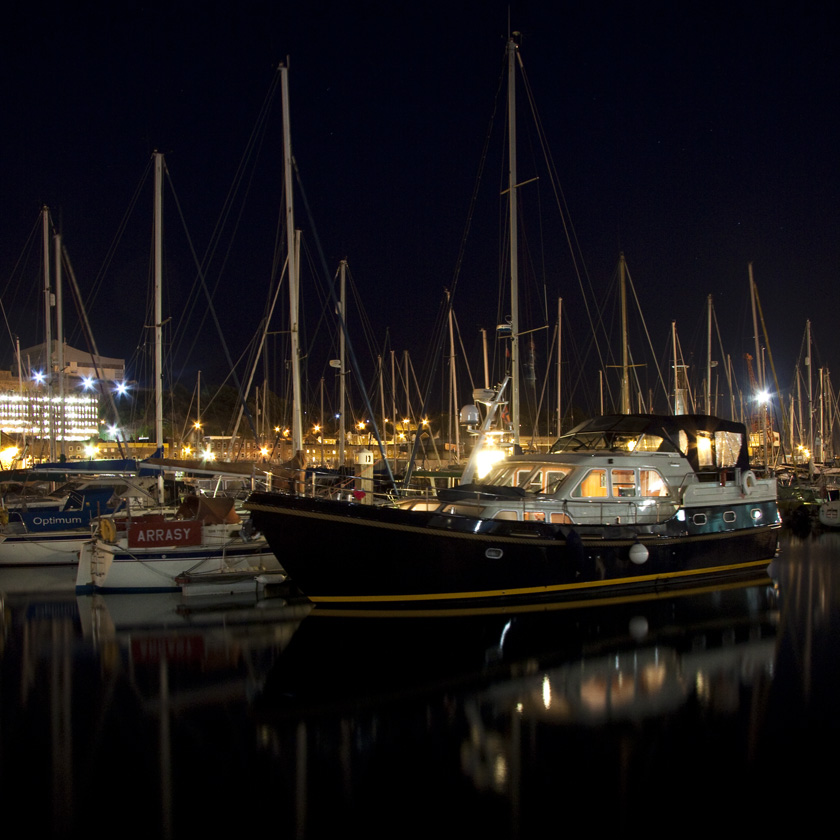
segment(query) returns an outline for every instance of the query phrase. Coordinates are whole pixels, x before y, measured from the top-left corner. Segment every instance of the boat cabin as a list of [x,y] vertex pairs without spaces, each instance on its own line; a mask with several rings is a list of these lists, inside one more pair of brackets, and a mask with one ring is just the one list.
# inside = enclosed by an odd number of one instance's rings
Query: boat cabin
[[557,440],[548,454],[512,456],[497,464],[480,484],[470,484],[438,493],[438,500],[414,501],[401,506],[483,518],[531,520],[562,524],[653,524],[672,517],[684,503],[687,488],[703,483],[711,489],[731,487],[725,496],[740,494],[741,473],[749,470],[745,428],[740,424],[700,415],[665,417],[650,415],[612,415],[585,422]]

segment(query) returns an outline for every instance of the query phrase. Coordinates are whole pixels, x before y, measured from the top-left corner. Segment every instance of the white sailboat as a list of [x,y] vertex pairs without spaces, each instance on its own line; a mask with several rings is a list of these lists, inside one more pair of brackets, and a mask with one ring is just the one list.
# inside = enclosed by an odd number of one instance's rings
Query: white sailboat
[[[128,591],[181,589],[185,584],[200,581],[229,582],[231,577],[253,579],[262,574],[284,575],[279,562],[263,538],[253,533],[247,518],[243,519],[236,510],[232,499],[211,499],[190,496],[171,516],[158,513],[126,518],[100,517],[93,534],[80,548],[76,587],[78,592],[110,590]],[[155,409],[158,450],[163,449],[162,396],[162,187],[164,162],[162,153],[154,152],[155,190],[154,210],[155,222]],[[163,498],[163,467],[157,480],[159,499]]]

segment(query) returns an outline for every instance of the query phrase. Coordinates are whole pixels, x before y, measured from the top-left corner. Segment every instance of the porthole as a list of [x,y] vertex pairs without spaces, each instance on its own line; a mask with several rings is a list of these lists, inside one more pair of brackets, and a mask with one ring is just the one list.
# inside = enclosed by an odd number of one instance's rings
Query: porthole
[[724,511],[723,518],[724,522],[729,523],[734,523],[737,517],[734,511]]
[[500,559],[503,555],[503,550],[499,548],[488,548],[485,552],[485,556],[489,559],[495,560]]
[[706,514],[701,513],[693,514],[692,520],[693,524],[700,526],[707,524],[707,518]]
[[756,522],[760,521],[763,517],[763,514],[761,510],[757,508],[751,510],[751,514],[752,519]]

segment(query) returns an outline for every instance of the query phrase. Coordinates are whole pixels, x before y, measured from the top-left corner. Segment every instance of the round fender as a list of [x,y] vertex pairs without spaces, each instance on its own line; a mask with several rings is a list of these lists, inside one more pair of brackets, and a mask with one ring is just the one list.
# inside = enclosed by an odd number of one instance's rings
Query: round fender
[[741,481],[741,488],[744,495],[750,495],[756,487],[757,479],[755,473],[751,470],[747,470],[742,474]]

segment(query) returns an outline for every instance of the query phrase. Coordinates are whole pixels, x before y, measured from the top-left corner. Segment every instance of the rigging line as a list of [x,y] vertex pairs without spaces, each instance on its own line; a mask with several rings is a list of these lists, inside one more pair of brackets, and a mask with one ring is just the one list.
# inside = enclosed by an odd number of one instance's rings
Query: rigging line
[[[110,389],[105,389],[98,363],[99,354],[81,297],[80,292],[73,268],[66,247],[62,241],[61,247],[62,251],[61,258],[70,280],[71,292],[74,298],[86,333],[91,359],[96,375],[96,379],[101,396],[107,399],[110,404],[115,419],[119,424],[119,414],[114,400],[113,393]],[[122,443],[117,436],[117,445],[121,457],[126,458]]]
[[[571,216],[566,199],[549,146],[530,83],[527,76],[521,54],[517,52],[521,75],[545,161],[549,171],[549,179],[561,217],[562,224],[575,274],[581,293],[601,366],[605,368],[605,363],[597,337],[596,325],[593,319],[589,304],[590,296],[592,300],[597,300],[592,283],[582,255],[582,249],[574,226],[571,221]],[[577,254],[580,254],[580,261],[583,265],[583,271],[589,287],[589,295],[585,289],[578,261]]]
[[[338,300],[333,282],[327,266],[326,260],[316,229],[306,193],[303,186],[296,160],[292,156],[292,164],[306,213],[312,229],[312,233],[320,260],[323,273],[328,282],[328,286],[333,303],[338,308],[338,318],[341,328],[345,333],[345,343],[354,371],[361,381],[359,366],[351,338],[347,332],[344,318],[338,306]],[[369,413],[376,441],[388,475],[390,485],[396,490],[396,483],[381,438],[369,398],[366,392],[362,389],[366,409]]]
[[[729,364],[725,362],[726,375],[730,398],[730,405],[735,390],[737,390],[737,382]],[[727,359],[727,354],[725,353],[721,334],[716,312],[713,307],[713,318],[721,356],[721,364]],[[735,420],[737,418],[733,417],[731,419]]]
[[[203,258],[189,296],[190,303],[182,312],[178,331],[179,335],[186,335],[186,330],[180,328],[191,316],[201,297],[198,291],[202,272],[205,274],[217,251],[223,231],[231,215],[235,197],[243,191],[242,184],[248,181],[243,195],[248,196],[255,177],[256,167],[252,164],[249,175],[248,162],[255,162],[259,155],[255,150],[260,148],[265,140],[266,128],[280,78],[279,67],[275,72],[237,168]],[[234,224],[232,233],[213,288],[215,294],[231,252],[233,242],[244,212],[245,203],[243,199]],[[202,316],[198,329],[193,331],[194,340],[187,355],[187,360],[191,355],[207,315],[206,310]],[[167,173],[171,181],[171,176],[167,168]]]
[[[493,100],[493,107],[486,134],[468,210],[464,233],[461,240],[454,270],[452,286],[446,297],[447,301],[445,316],[440,318],[432,354],[428,357],[426,389],[421,402],[421,414],[425,416],[427,412],[435,371],[440,363],[442,349],[446,334],[445,325],[448,319],[449,311],[453,305],[455,291],[461,272],[467,241],[474,217],[481,182],[486,164],[492,133],[492,127],[495,122],[498,108],[499,94],[503,87],[506,73],[505,62],[503,62],[496,93]],[[420,435],[416,435],[405,473],[403,488],[407,487],[410,480],[419,446]]]
[[[150,159],[144,169],[138,181],[128,206],[118,226],[117,232],[110,244],[102,265],[96,275],[91,289],[87,297],[87,307],[92,308],[95,303],[115,256],[118,245],[121,241],[127,227],[129,220],[137,205],[144,186],[152,169],[152,159]],[[79,331],[82,330],[82,325],[77,325],[68,336],[69,342],[75,341]]]
[[462,352],[462,356],[467,372],[470,383],[471,391],[475,389],[475,382],[468,361],[468,356],[464,344],[457,317],[457,316],[453,310],[453,318],[455,330],[458,336],[458,341]]
[[[656,358],[649,332],[644,318],[638,297],[630,274],[629,267],[626,270],[628,280],[642,323],[645,335],[647,339],[652,358]],[[662,377],[661,371],[657,365],[657,373],[660,384],[667,399],[668,391]]]
[[[781,392],[770,346],[769,337],[764,319],[757,287],[753,282],[753,288],[757,307],[763,333],[765,339],[765,343],[777,394],[781,394]],[[784,441],[787,437],[789,433],[788,422],[786,414],[783,410],[782,415],[782,423],[783,435],[782,444],[779,448],[781,454],[784,449]],[[774,414],[776,413],[774,407]]]
[[[33,248],[38,247],[39,260],[43,254],[40,245],[43,226],[42,213],[39,212],[21,251],[10,274],[4,293],[12,298],[9,302],[11,310],[17,306],[16,300],[20,285],[25,281],[22,276],[18,281],[18,285],[9,296],[12,278],[14,278],[22,268],[29,261]],[[24,308],[27,308],[32,295],[39,294],[34,283],[25,282],[24,288],[27,294],[27,298],[24,302]]]
[[[208,310],[216,327],[219,339],[240,399],[255,441],[259,440],[255,424],[241,389],[241,384],[237,375],[223,331],[214,306],[212,296],[207,287],[203,270],[199,267],[199,275],[201,282],[201,288],[204,292],[207,300]],[[190,251],[198,266],[197,256],[191,238],[187,234],[187,240]],[[177,195],[173,188],[172,192],[179,215],[183,221],[183,215]]]

